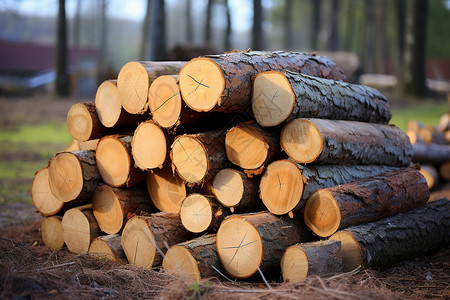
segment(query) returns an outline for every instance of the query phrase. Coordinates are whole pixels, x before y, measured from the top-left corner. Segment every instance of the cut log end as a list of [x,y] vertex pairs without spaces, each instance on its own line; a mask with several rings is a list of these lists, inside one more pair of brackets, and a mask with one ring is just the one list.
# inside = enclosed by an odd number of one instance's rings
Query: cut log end
[[206,231],[210,225],[213,217],[213,213],[210,201],[206,196],[200,194],[194,193],[186,197],[181,206],[180,215],[181,221],[183,225],[187,230],[191,232],[198,233]]
[[425,177],[429,189],[430,189],[437,185],[439,180],[439,176],[437,171],[435,167],[431,165],[421,165],[420,173]]
[[154,204],[160,211],[177,214],[180,212],[181,205],[186,196],[186,189],[184,181],[177,175],[173,173],[170,168],[165,168],[161,169],[156,169],[147,173],[146,183],[149,194]]
[[98,116],[101,122],[104,126],[109,128],[114,126],[117,122],[120,116],[122,110],[122,106],[119,93],[117,87],[117,83],[114,79],[105,81],[98,87],[95,98],[95,105]]
[[61,217],[57,216],[54,216],[43,219],[40,229],[41,231],[42,239],[45,245],[50,248],[57,251],[61,249],[64,245],[63,229],[62,228]]
[[124,259],[124,254],[121,246],[120,239],[121,241],[121,236],[117,234],[112,235],[102,236],[94,239],[91,243],[89,249],[88,254],[94,257],[101,259],[106,259],[115,262]]
[[220,260],[223,266],[228,273],[237,278],[247,278],[257,272],[257,270],[261,263],[263,255],[263,246],[261,237],[255,226],[241,217],[231,217],[223,221],[217,233],[217,249]]
[[152,121],[148,121],[142,123],[137,127],[133,136],[132,145],[132,154],[136,165],[143,170],[147,170],[161,167],[166,159],[167,149],[167,143],[165,135],[162,129]]
[[61,210],[65,202],[63,202],[53,195],[50,188],[49,179],[49,174],[48,167],[37,170],[35,174],[31,187],[31,193],[32,203],[42,216],[49,216],[54,214]]
[[117,198],[113,188],[106,185],[104,185],[100,188],[97,188],[93,196],[93,212],[96,219],[102,231],[108,234],[114,234],[120,231],[123,225],[124,218],[123,215],[123,210],[119,199]]
[[155,241],[154,236],[146,222],[138,217],[134,217],[127,222],[122,233],[121,243],[126,256],[129,263],[144,268],[149,269],[152,267],[156,252]]
[[199,282],[201,279],[201,275],[198,266],[197,262],[188,249],[182,246],[175,245],[170,248],[167,252],[163,260],[162,266],[167,273],[195,282]]
[[243,179],[242,178],[238,171],[231,169],[227,168],[222,170],[218,172],[213,181],[212,188],[213,186],[213,192],[219,202],[223,205],[227,207],[233,207],[238,205],[243,197],[244,189]]
[[125,110],[131,114],[138,114],[145,110],[147,102],[149,86],[149,77],[146,69],[140,62],[127,62],[121,69],[118,75],[117,84],[122,106]]
[[123,142],[119,139],[113,136],[106,136],[99,141],[96,151],[96,161],[99,172],[104,182],[112,186],[116,187],[124,185],[126,182],[130,173],[131,163],[131,159],[127,149]]
[[180,136],[173,142],[171,156],[172,158],[172,162],[181,178],[188,182],[195,183],[201,182],[205,176],[208,169],[208,159],[206,150],[200,142],[194,138],[187,136]]
[[152,82],[149,91],[149,108],[154,121],[158,123],[161,127],[168,128],[174,126],[179,119],[181,111],[182,102],[177,81],[174,76],[168,75],[162,75]]
[[323,147],[323,139],[321,134],[317,127],[310,121],[303,119],[295,119],[285,125],[281,133],[280,142],[282,149],[287,153],[290,158],[299,163],[311,163],[322,153]]
[[289,213],[292,210],[299,204],[303,191],[303,178],[301,172],[294,162],[287,160],[279,160],[270,164],[267,168],[261,179],[260,188],[260,195],[264,204],[270,212],[277,215],[281,215]]
[[281,259],[281,268],[283,276],[284,281],[289,282],[296,282],[304,279],[308,276],[308,272],[309,266],[308,259],[306,253],[300,248],[294,245],[295,246],[291,246],[286,250]]
[[192,109],[199,112],[212,110],[216,105],[220,105],[220,98],[224,90],[225,84],[225,80],[221,70],[217,64],[211,60],[206,58],[196,58],[185,64],[179,74],[179,84],[181,93],[186,104]]
[[282,73],[274,71],[269,71],[258,74],[254,81],[252,101],[252,109],[257,122],[262,126],[269,127],[281,124],[291,113],[295,103],[295,95],[288,80]]
[[329,191],[325,190],[318,190],[313,193],[306,202],[304,213],[304,219],[307,226],[316,234],[321,237],[328,237],[338,230],[341,220],[341,216],[339,206],[337,202]]
[[67,152],[53,156],[49,163],[49,179],[51,191],[54,196],[64,202],[67,202],[76,199],[82,190],[83,186],[83,175],[80,163],[77,157],[73,153]]
[[343,268],[345,272],[351,271],[359,267],[363,267],[363,258],[361,248],[357,241],[350,232],[344,231],[338,231],[329,238],[332,240],[336,240],[341,242],[341,249]]
[[[90,226],[92,222],[96,222],[94,218],[88,218],[79,208],[74,208],[67,211],[64,215],[62,219],[62,225],[64,241],[70,251],[74,253],[80,254],[87,253],[89,249],[90,244],[94,234],[101,232],[98,230],[93,231],[94,227]],[[93,212],[88,212],[91,214]]]
[[74,139],[81,141],[87,141],[91,136],[93,129],[93,122],[89,111],[86,106],[82,103],[76,103],[70,108],[67,114],[67,127],[70,134]]
[[450,181],[450,161],[447,161],[442,163],[439,169],[439,173],[441,178],[446,181]]

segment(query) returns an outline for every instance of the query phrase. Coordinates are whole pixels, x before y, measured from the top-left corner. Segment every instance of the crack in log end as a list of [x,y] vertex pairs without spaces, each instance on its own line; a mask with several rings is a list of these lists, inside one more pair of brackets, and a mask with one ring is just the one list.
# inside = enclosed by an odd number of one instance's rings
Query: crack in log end
[[197,81],[195,78],[188,74],[185,74],[195,82],[197,83],[197,85],[195,89],[193,90],[196,91],[197,91],[198,87],[201,86],[208,88],[211,88],[207,85],[202,83],[204,80],[204,78],[201,79],[201,81]]
[[158,94],[157,96],[164,102],[156,108],[153,112],[156,112],[157,111],[162,107],[170,100],[180,94],[179,93],[178,91],[177,93],[176,93],[168,98],[167,100],[163,100]]

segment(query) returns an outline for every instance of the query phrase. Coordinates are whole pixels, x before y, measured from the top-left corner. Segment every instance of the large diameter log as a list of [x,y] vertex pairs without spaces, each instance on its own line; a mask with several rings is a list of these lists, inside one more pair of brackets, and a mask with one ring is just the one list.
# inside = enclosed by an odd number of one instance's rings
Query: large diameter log
[[45,245],[50,248],[57,251],[62,249],[64,245],[63,231],[62,226],[62,216],[51,216],[43,219],[40,228],[42,239]]
[[64,203],[59,199],[52,194],[49,183],[49,176],[48,167],[37,170],[33,179],[30,192],[33,206],[37,209],[40,214],[44,216],[50,216],[55,214],[59,212],[63,209]]
[[341,231],[336,232],[330,239],[341,240],[344,271],[352,270],[360,266],[368,268],[384,269],[393,266],[399,262],[419,256],[427,255],[450,245],[450,201],[445,198],[426,204],[426,206],[419,208],[371,223],[353,226]]
[[292,70],[315,76],[330,78],[338,80],[345,80],[345,76],[342,71],[330,58],[295,52],[259,52],[234,52],[218,55],[210,55],[191,60],[181,70],[179,76],[179,83],[182,96],[188,106],[197,111],[220,111],[225,112],[244,111],[249,107],[251,99],[251,88],[253,79],[258,73],[270,70]]
[[123,109],[132,114],[143,114],[148,108],[148,93],[150,85],[155,79],[162,75],[174,75],[178,74],[185,62],[174,61],[170,62],[135,61],[137,62],[129,62],[123,66],[119,72],[117,80],[117,85]]
[[125,254],[123,251],[121,244],[121,234],[113,234],[111,235],[101,236],[94,239],[91,243],[89,249],[88,254],[94,257],[101,259],[106,259],[110,260],[114,262],[120,261],[121,262],[126,260]]
[[79,202],[90,201],[95,190],[101,179],[97,167],[95,159],[95,152],[90,150],[85,151],[63,152],[57,154],[50,159],[49,164],[49,184],[53,195],[60,200],[64,202],[75,201]]
[[163,257],[163,253],[166,246],[170,247],[176,244],[190,239],[192,236],[182,225],[179,216],[174,214],[161,212],[145,216],[135,216],[127,222],[123,230],[121,243],[129,263],[140,267],[149,269],[155,266],[161,265]]
[[306,203],[304,213],[304,220],[308,227],[317,235],[321,237],[327,237],[333,234],[338,230],[354,225],[371,222],[419,207],[426,204],[430,195],[429,189],[426,181],[422,174],[417,170],[413,168],[401,169],[345,184],[316,191],[310,196]]
[[98,87],[95,98],[95,106],[98,117],[101,123],[108,128],[135,125],[147,119],[149,116],[137,114],[131,114],[125,111],[122,107],[121,100],[117,86],[117,80],[106,80]]
[[351,121],[315,119],[295,119],[286,124],[281,133],[280,143],[284,151],[288,154],[290,158],[299,163],[343,164],[357,164],[362,165],[373,164],[397,166],[407,166],[411,163],[412,151],[412,147],[408,136],[398,127],[380,124]]
[[70,134],[74,139],[81,141],[85,141],[97,139],[112,133],[112,129],[104,127],[97,114],[94,102],[82,102],[72,105],[67,114],[67,127]]
[[114,234],[120,232],[126,222],[135,215],[139,214],[157,212],[144,186],[139,186],[126,189],[115,188],[101,183],[97,188],[92,198],[93,212],[95,217],[101,230],[108,234]]
[[240,213],[263,210],[263,206],[259,196],[259,178],[250,178],[243,172],[229,168],[225,168],[218,172],[212,183],[212,191],[218,202],[220,202],[224,207],[229,207],[232,212],[240,212]]
[[299,117],[341,120],[348,120],[387,124],[392,116],[387,99],[378,91],[370,87],[333,80],[314,77],[303,74],[286,71],[281,72],[273,71],[267,71],[259,74],[255,79],[253,87],[252,106],[253,113],[258,123],[266,127],[275,126]]
[[259,268],[263,273],[272,274],[280,269],[280,262],[282,255],[289,246],[297,243],[310,241],[312,237],[303,222],[299,220],[279,217],[267,212],[242,215],[233,215],[225,219],[222,223],[217,233],[217,251],[221,262],[226,271],[235,278],[248,278],[257,272]]
[[196,134],[188,134],[177,136],[174,141],[171,147],[170,157],[174,168],[182,179],[191,184],[200,184],[211,181],[218,172],[227,166],[228,162],[226,155],[224,144],[224,135],[218,131],[214,131]]
[[81,254],[88,252],[91,243],[93,239],[101,235],[101,231],[92,211],[92,203],[84,206],[76,208],[73,208],[65,212],[61,222],[62,223],[63,235],[64,241],[70,252]]
[[413,162],[418,162],[424,164],[428,164],[439,165],[446,161],[450,161],[450,145],[445,145],[430,143],[432,144],[422,144],[418,143],[413,145],[413,156],[412,158]]
[[245,169],[245,172],[250,175],[259,175],[264,171],[264,167],[275,159],[280,153],[280,145],[279,132],[270,131],[263,128],[253,121],[249,121],[240,123],[228,130],[225,140],[225,147],[227,156],[230,162]]
[[281,267],[283,278],[285,282],[295,282],[300,281],[311,275],[322,275],[334,273],[339,273],[343,271],[342,266],[341,244],[340,241],[332,240],[301,243],[288,247],[281,259]]
[[129,187],[137,185],[145,180],[145,173],[140,169],[135,166],[135,162],[132,153],[131,145],[133,137],[129,135],[112,135],[103,137],[99,142],[96,149],[96,161],[99,172],[104,182],[114,187]]
[[170,247],[165,256],[162,263],[165,272],[186,279],[191,282],[198,282],[203,279],[210,277],[219,277],[223,270],[216,249],[216,234],[208,234],[196,238]]

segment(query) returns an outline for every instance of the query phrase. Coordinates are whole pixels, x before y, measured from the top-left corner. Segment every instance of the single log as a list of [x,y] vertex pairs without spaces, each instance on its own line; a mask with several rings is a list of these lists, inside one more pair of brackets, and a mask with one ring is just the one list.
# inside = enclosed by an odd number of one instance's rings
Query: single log
[[162,75],[175,75],[179,73],[185,62],[174,61],[168,62],[136,61],[137,62],[129,62],[123,66],[119,72],[117,80],[117,85],[123,109],[132,114],[143,114],[148,109],[148,105],[147,101],[150,84],[157,78]]
[[434,166],[425,164],[420,166],[421,167],[420,171],[425,178],[427,182],[428,188],[430,189],[437,185],[439,181],[439,177],[438,172]]
[[170,157],[172,161],[172,165],[182,179],[192,184],[202,184],[211,181],[218,172],[227,166],[228,162],[226,155],[224,144],[224,136],[222,132],[218,131],[205,132],[205,133],[182,135],[176,137],[171,147]]
[[240,171],[229,168],[225,168],[218,172],[213,181],[212,188],[213,193],[217,200],[225,207],[229,207],[232,212],[240,212],[240,213],[263,210],[263,206],[261,201],[259,198],[259,178],[249,178],[247,175]]
[[248,121],[246,122],[240,123],[228,130],[225,140],[225,147],[227,156],[230,162],[245,169],[246,174],[251,175],[260,175],[268,163],[272,162],[280,153],[280,145],[279,132],[271,131],[264,129],[253,121]]
[[169,247],[192,238],[192,234],[187,231],[182,225],[179,216],[174,214],[161,212],[145,216],[135,216],[126,223],[122,233],[122,246],[129,263],[141,267],[149,269],[153,266],[160,266],[163,258],[163,251],[166,246]]
[[197,111],[220,111],[225,112],[244,111],[249,107],[251,99],[251,88],[253,79],[258,73],[270,70],[289,70],[296,71],[311,75],[339,80],[345,80],[345,76],[341,69],[329,58],[304,53],[279,51],[275,52],[234,52],[218,55],[210,55],[191,60],[180,71],[179,78],[180,90],[183,98],[188,106]]
[[132,153],[132,141],[133,137],[129,135],[112,135],[103,137],[98,143],[96,151],[96,161],[99,172],[104,182],[114,187],[129,187],[137,185],[145,180],[145,173],[140,169],[135,166],[135,162]]
[[450,161],[450,145],[445,145],[430,143],[432,144],[413,144],[413,153],[412,162],[418,162],[422,164],[428,164],[439,165],[445,161]]
[[165,271],[170,274],[184,278],[191,282],[198,282],[203,279],[210,277],[219,277],[220,273],[223,273],[223,268],[221,265],[216,248],[216,234],[208,234],[196,238],[192,240],[175,245],[169,248],[163,260],[162,265]]
[[392,116],[387,99],[378,91],[370,87],[333,80],[320,78],[287,71],[280,72],[274,71],[267,71],[259,74],[255,79],[253,87],[252,108],[255,118],[260,125],[268,127],[275,126],[299,117],[341,120],[348,120],[387,124]]
[[247,278],[253,275],[259,268],[264,273],[273,273],[280,269],[280,261],[282,254],[289,246],[297,243],[310,241],[312,237],[305,224],[299,220],[279,217],[267,212],[242,215],[233,215],[225,219],[222,223],[217,233],[217,251],[221,262],[226,271],[235,278]]
[[450,245],[450,204],[448,199],[443,198],[427,204],[426,206],[403,213],[374,222],[366,224],[362,224],[350,227],[331,236],[330,239],[341,241],[344,271],[349,271],[361,266],[369,268],[383,269],[394,265],[399,262],[419,256],[427,255]]
[[163,75],[154,80],[150,85],[148,99],[149,107],[152,118],[158,125],[165,128],[169,128],[175,126],[179,120],[182,108],[182,101],[177,81],[178,76],[170,75]]
[[152,120],[150,120],[139,124],[134,133],[131,146],[132,150],[132,154],[137,167],[143,170],[149,170],[157,168],[161,168],[166,160],[166,156],[168,151],[168,147],[173,138]]
[[398,168],[390,166],[366,165],[325,165],[303,166],[290,160],[279,160],[270,164],[267,168],[261,179],[260,186],[260,197],[268,210],[274,214],[281,215],[302,209],[306,201],[311,193],[319,189],[335,186],[341,184],[348,183],[360,179],[388,172]]
[[406,133],[410,140],[411,144],[421,143],[425,143],[418,133],[415,131],[411,130],[407,130]]
[[93,196],[92,202],[93,206],[93,212],[96,219],[101,230],[106,233],[111,235],[120,232],[126,222],[137,214],[157,212],[144,186],[138,186],[126,189],[115,188],[101,183],[97,188]]
[[343,271],[342,266],[341,243],[335,240],[327,240],[305,243],[301,243],[288,247],[281,259],[281,267],[283,278],[285,282],[295,282],[300,281],[311,275],[322,275],[334,273],[338,273]]
[[97,114],[94,102],[80,102],[73,105],[69,110],[67,114],[67,127],[70,134],[73,138],[79,141],[86,141],[91,140],[98,139],[104,136],[112,133],[112,130],[103,126]]
[[439,170],[440,178],[441,178],[446,181],[450,181],[450,161],[446,161],[441,163]]
[[445,132],[450,130],[450,113],[446,112],[448,113],[443,114],[440,118],[438,125],[438,130],[441,132]]
[[305,205],[304,218],[306,224],[315,234],[321,237],[327,237],[332,235],[338,230],[354,225],[371,222],[419,207],[425,205],[429,199],[430,193],[426,180],[420,172],[414,168],[405,168],[333,187],[317,190],[310,196]]
[[64,202],[75,201],[79,202],[90,201],[95,190],[100,180],[100,176],[95,159],[95,152],[90,150],[83,151],[65,152],[58,153],[49,160],[49,183],[52,194],[58,199]]
[[130,114],[122,108],[121,100],[117,86],[117,80],[106,80],[98,87],[95,98],[95,106],[98,117],[101,123],[107,128],[116,127],[120,127],[134,125],[146,120],[149,116],[137,114]]
[[88,252],[91,243],[93,239],[101,235],[101,231],[92,211],[92,203],[78,208],[73,208],[65,212],[61,222],[62,223],[63,235],[64,241],[70,252],[81,254]]
[[42,221],[40,229],[43,242],[48,247],[56,251],[61,250],[64,245],[63,231],[62,226],[62,216],[51,216],[43,219]]
[[125,253],[123,251],[121,243],[121,234],[113,234],[111,235],[101,236],[94,239],[91,243],[88,253],[90,255],[102,259],[107,259],[115,262],[119,262],[126,261]]
[[183,200],[180,211],[180,216],[182,224],[187,230],[194,233],[211,232],[215,232],[219,228],[220,224],[228,214],[227,210],[212,197],[207,196],[197,193],[192,193]]
[[399,127],[379,124],[350,121],[333,120],[311,119],[295,119],[286,124],[281,133],[280,143],[283,150],[288,154],[290,158],[299,163],[345,164],[357,164],[362,165],[373,164],[397,166],[407,166],[411,163],[412,151],[412,147],[407,135]]
[[52,194],[49,183],[49,176],[48,167],[37,170],[33,179],[30,192],[33,205],[41,215],[46,216],[50,216],[55,214],[59,212],[63,209],[64,203]]

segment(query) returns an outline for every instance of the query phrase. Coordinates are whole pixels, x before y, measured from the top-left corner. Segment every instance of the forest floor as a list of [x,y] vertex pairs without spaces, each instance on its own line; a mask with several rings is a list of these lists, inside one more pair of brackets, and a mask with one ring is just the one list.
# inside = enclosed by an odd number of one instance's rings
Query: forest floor
[[65,299],[133,299],[137,298],[190,299],[202,298],[209,299],[227,298],[232,299],[276,299],[281,298],[304,299],[450,299],[450,249],[445,249],[428,257],[421,257],[401,263],[387,270],[379,271],[368,269],[326,276],[312,276],[303,281],[295,283],[282,283],[279,274],[264,274],[270,279],[267,287],[258,276],[246,283],[239,281],[230,282],[223,278],[211,278],[198,284],[191,284],[157,270],[143,270],[124,263],[112,263],[87,256],[71,254],[66,248],[56,252],[45,247],[41,238],[39,228],[42,217],[34,211],[29,192],[34,172],[39,168],[45,167],[53,154],[64,149],[72,141],[64,125],[68,108],[77,101],[64,99],[50,99],[46,97],[24,98],[0,98],[0,299],[38,299],[42,298]]

